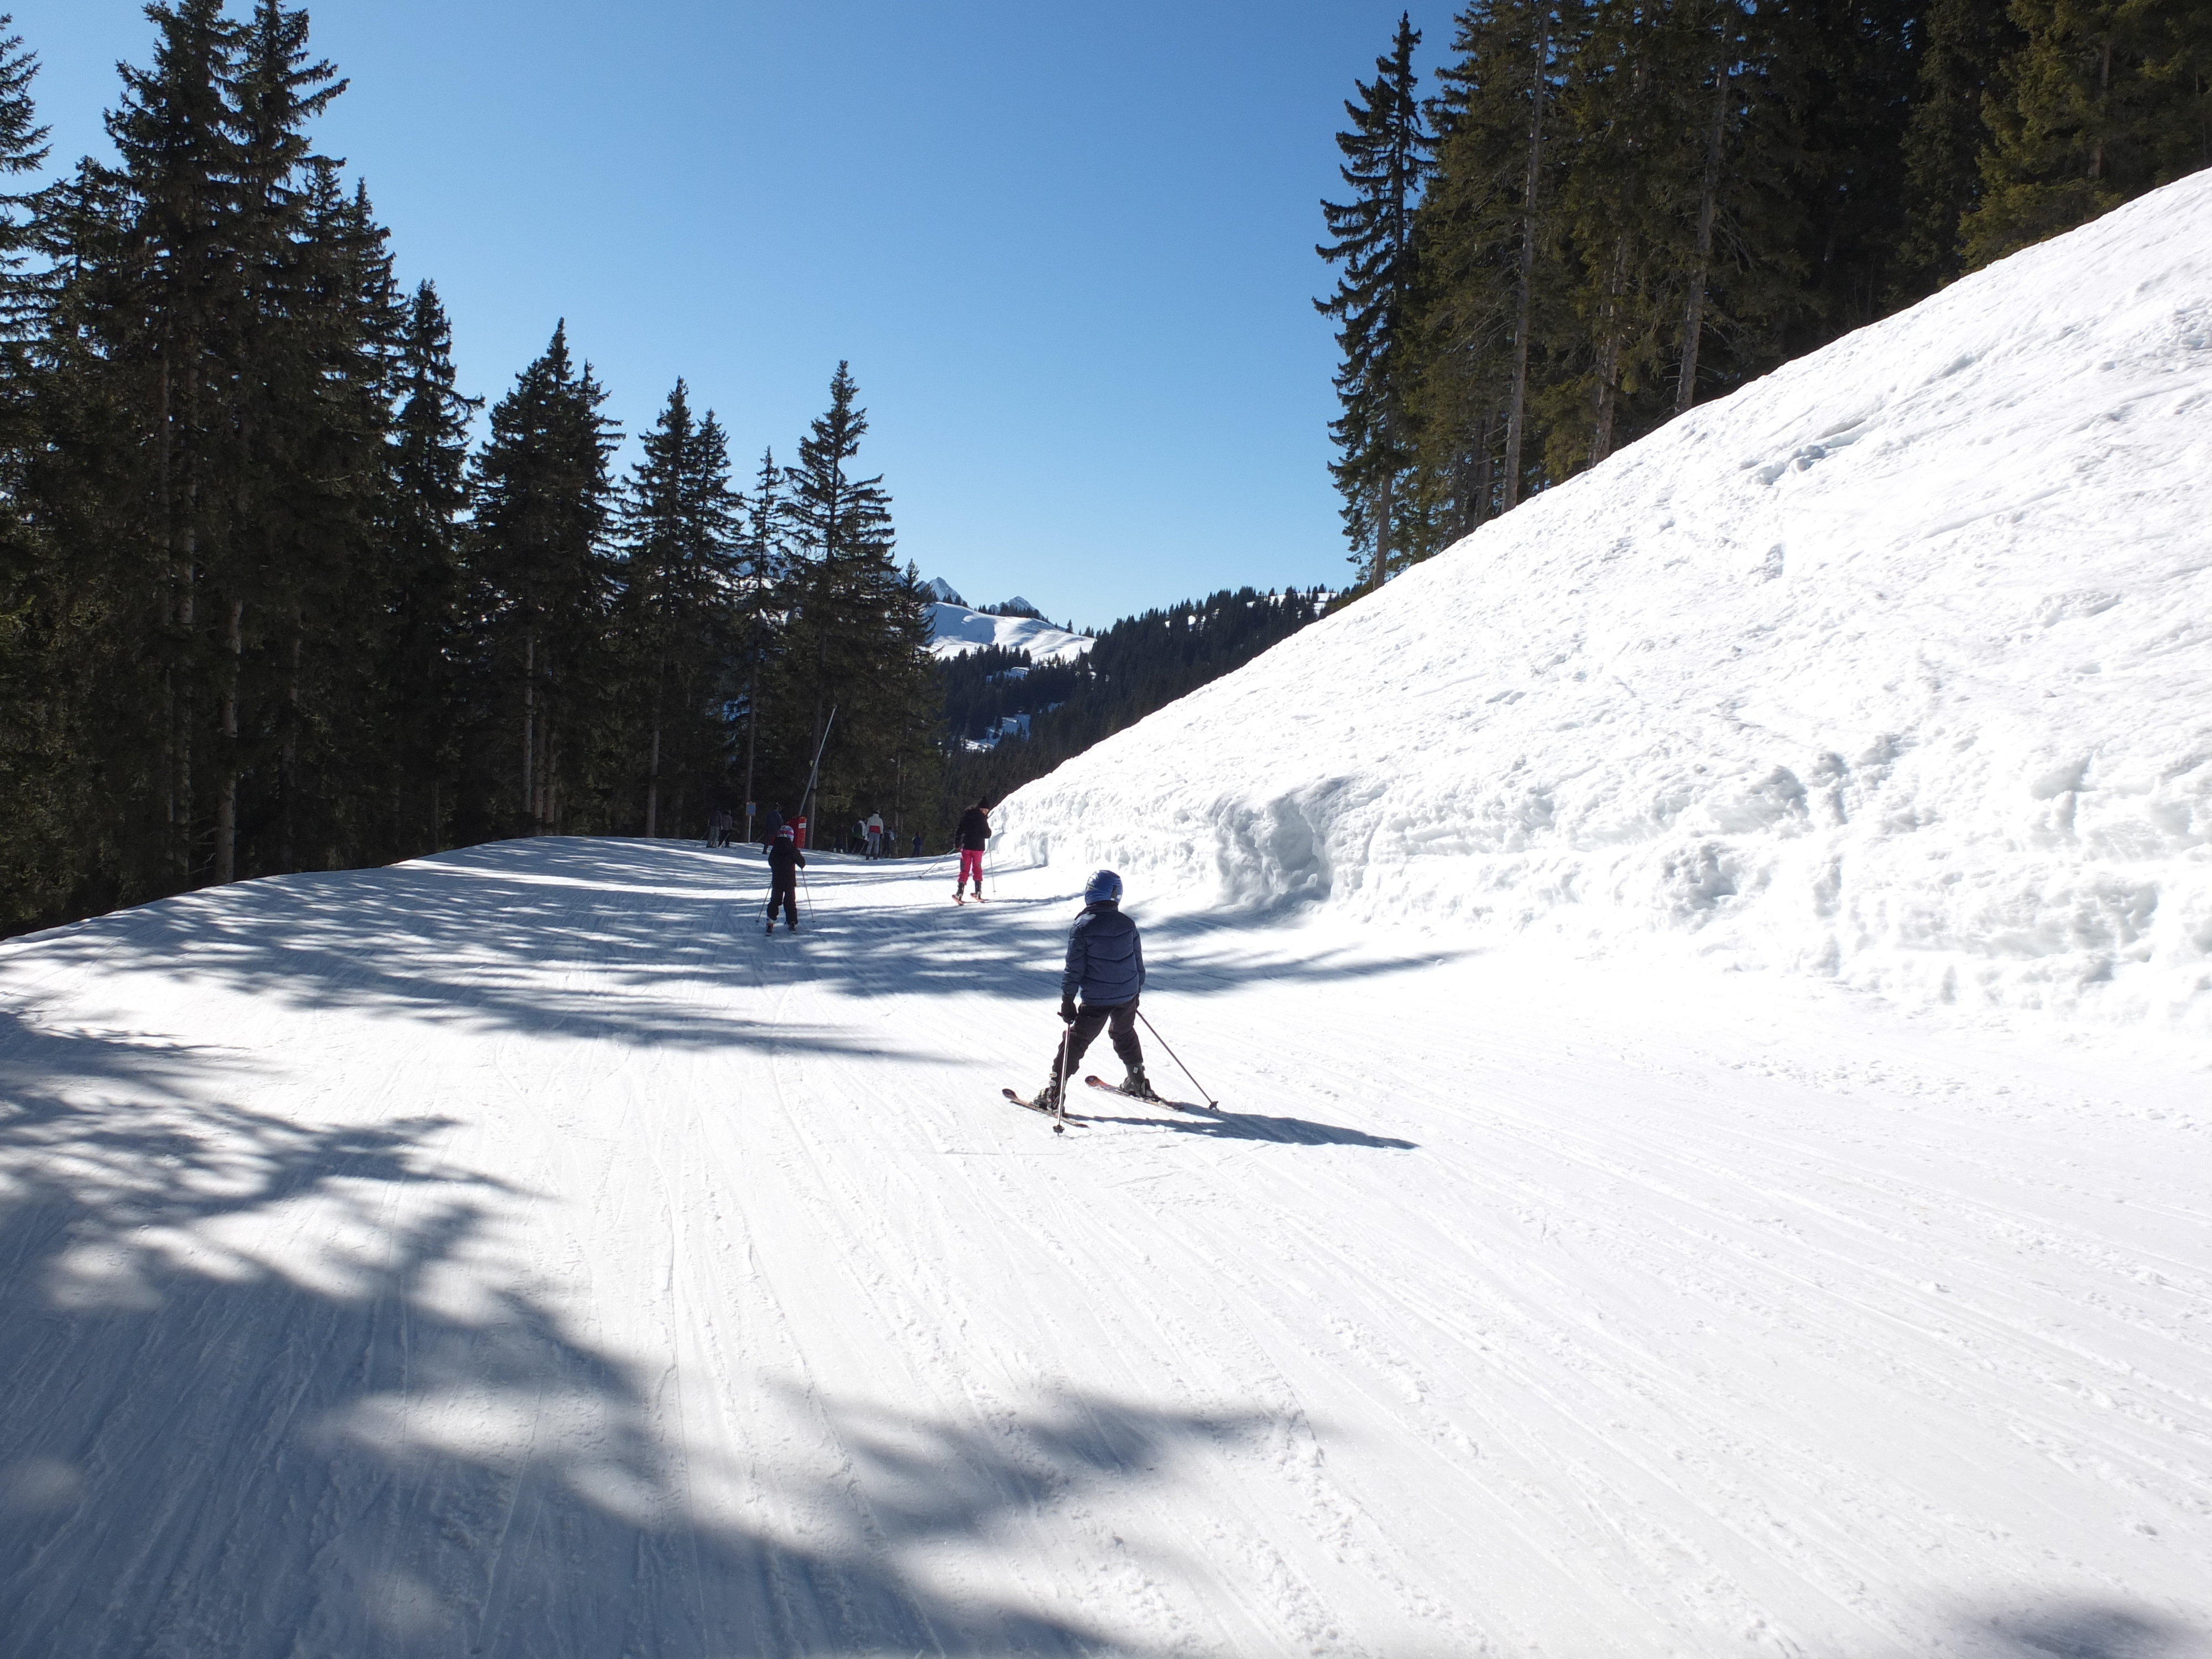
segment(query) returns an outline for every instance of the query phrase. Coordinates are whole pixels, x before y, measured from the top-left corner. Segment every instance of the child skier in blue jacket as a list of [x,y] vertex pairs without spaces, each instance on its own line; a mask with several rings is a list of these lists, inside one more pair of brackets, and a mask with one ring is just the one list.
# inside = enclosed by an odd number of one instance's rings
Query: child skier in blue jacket
[[1109,1031],[1114,1048],[1128,1072],[1121,1091],[1141,1099],[1158,1099],[1146,1077],[1134,1020],[1146,976],[1140,937],[1135,923],[1118,909],[1123,883],[1115,872],[1102,869],[1093,875],[1085,891],[1085,909],[1071,927],[1061,988],[1060,1017],[1067,1028],[1054,1058],[1052,1079],[1036,1103],[1050,1110],[1058,1105],[1066,1079],[1076,1075],[1082,1055],[1103,1028]]

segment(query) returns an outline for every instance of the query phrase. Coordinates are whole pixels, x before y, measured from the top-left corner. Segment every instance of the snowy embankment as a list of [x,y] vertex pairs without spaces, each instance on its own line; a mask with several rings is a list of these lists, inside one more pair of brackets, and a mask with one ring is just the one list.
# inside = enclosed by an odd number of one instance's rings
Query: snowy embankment
[[[1040,1082],[1057,1036],[1055,957],[1078,902],[1060,870],[1006,871],[988,906],[954,908],[946,862],[814,860],[805,932],[761,938],[759,856],[670,843],[538,841],[483,848],[388,869],[241,883],[0,945],[0,1650],[23,1659],[701,1659],[918,1655],[1071,1659],[2205,1659],[2212,1637],[2212,1285],[2203,1083],[2115,1036],[1995,1038],[1778,977],[1702,985],[1469,951],[1321,916],[1255,926],[1137,896],[1153,970],[1145,1008],[1224,1108],[1193,1115],[1081,1091],[1066,1136],[996,1095]],[[1153,1076],[1194,1098],[1155,1048]]]
[[1016,850],[1062,866],[1115,865],[1133,883],[1243,907],[1321,901],[1351,918],[1410,921],[1458,941],[1546,937],[1587,955],[1695,951],[1724,964],[1800,970],[1919,1004],[2002,1005],[2212,1030],[2212,171],[2009,260],[1682,419],[1009,799],[1000,817]]
[[1091,636],[1072,633],[1036,617],[1017,615],[1004,616],[979,611],[949,602],[936,602],[929,605],[933,653],[939,657],[958,656],[985,647],[1028,651],[1036,664],[1068,661],[1087,652],[1094,642]]

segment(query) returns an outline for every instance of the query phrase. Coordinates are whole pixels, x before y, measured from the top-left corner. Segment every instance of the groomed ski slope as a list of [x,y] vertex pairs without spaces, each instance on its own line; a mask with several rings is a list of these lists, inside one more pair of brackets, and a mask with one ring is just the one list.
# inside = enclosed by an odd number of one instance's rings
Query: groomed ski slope
[[996,1092],[1037,1084],[1055,1034],[1054,957],[1078,901],[1061,869],[1004,870],[989,906],[954,908],[947,865],[816,861],[807,931],[760,938],[758,855],[666,843],[544,841],[204,891],[0,946],[0,1647],[25,1659],[827,1655],[1882,1656],[2197,1656],[2212,1647],[2212,1125],[2201,1067],[2111,1039],[1974,1029],[1774,975],[1635,975],[1317,919],[1259,924],[1131,893],[1155,971],[1146,1009],[1226,1109],[1202,1118],[1086,1095],[1092,1125],[1060,1137]]
[[1074,868],[1108,863],[1146,884],[1242,906],[1321,904],[1353,920],[1413,923],[1450,941],[1541,939],[1664,971],[1686,957],[1827,978],[1911,1004],[2004,1008],[2212,1037],[2212,170],[2002,263],[1687,416],[1010,798],[1001,821],[1013,848]]

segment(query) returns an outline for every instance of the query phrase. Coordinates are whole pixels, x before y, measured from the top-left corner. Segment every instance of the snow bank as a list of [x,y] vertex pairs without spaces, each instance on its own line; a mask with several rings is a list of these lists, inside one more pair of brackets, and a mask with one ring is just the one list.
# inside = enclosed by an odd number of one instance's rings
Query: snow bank
[[1037,664],[1070,660],[1087,652],[1093,642],[1091,637],[1069,632],[1036,617],[983,613],[957,604],[940,602],[931,605],[932,653],[939,657],[960,656],[988,647],[1028,651]]
[[1009,799],[1000,817],[1012,855],[1121,868],[1136,893],[1173,889],[1254,908],[1304,901],[1491,941],[1542,935],[1587,952],[1689,948],[1731,965],[1811,972],[1911,1001],[1996,1005],[2212,1030],[2212,173],[2203,173],[1999,265],[1689,416]]

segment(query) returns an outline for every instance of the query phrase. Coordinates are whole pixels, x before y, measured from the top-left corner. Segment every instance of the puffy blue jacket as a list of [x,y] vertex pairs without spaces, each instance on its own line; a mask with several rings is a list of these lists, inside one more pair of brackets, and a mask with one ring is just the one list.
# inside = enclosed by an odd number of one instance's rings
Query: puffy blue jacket
[[1071,928],[1062,983],[1063,999],[1080,994],[1083,1003],[1096,1006],[1117,1006],[1137,999],[1144,986],[1145,972],[1139,934],[1136,925],[1112,902],[1103,902],[1089,905]]

